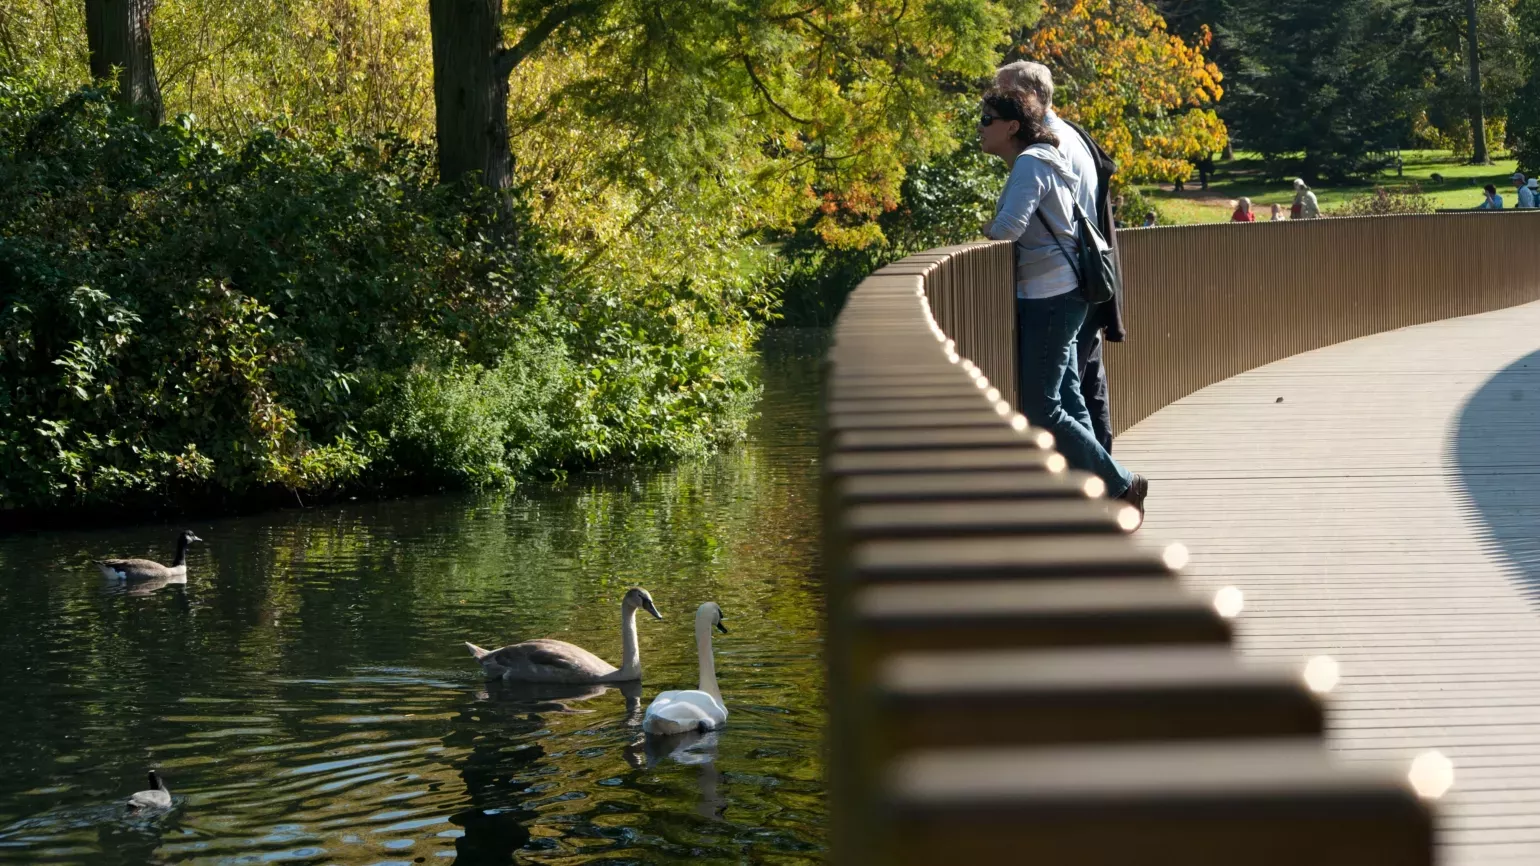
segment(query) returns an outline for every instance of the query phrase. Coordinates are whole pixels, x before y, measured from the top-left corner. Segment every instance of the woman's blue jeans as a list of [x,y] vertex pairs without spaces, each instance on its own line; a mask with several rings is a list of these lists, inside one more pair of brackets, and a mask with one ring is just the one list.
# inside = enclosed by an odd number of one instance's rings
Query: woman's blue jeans
[[1019,352],[1019,403],[1022,412],[1033,425],[1048,430],[1055,436],[1057,449],[1072,467],[1095,474],[1107,484],[1107,496],[1114,498],[1124,495],[1132,484],[1132,475],[1115,461],[1095,439],[1089,413],[1081,393],[1076,352],[1077,337],[1090,308],[1077,290],[1047,299],[1017,299]]

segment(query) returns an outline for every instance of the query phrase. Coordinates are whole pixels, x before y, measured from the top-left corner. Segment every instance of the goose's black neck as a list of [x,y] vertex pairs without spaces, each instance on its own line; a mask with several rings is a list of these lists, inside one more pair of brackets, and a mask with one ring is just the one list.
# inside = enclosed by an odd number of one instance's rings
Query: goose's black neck
[[190,543],[185,534],[178,537],[178,539],[175,558],[172,563],[172,567],[177,567],[184,566],[186,556]]
[[148,773],[148,780],[152,790],[166,790],[165,784],[154,770]]

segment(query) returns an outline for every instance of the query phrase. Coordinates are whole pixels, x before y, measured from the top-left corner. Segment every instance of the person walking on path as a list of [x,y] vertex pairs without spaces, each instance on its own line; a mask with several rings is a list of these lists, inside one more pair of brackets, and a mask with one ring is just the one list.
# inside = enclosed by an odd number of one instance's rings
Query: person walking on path
[[1250,199],[1246,197],[1240,197],[1232,214],[1231,219],[1232,222],[1255,222],[1256,218],[1252,208],[1252,203]]
[[[1059,140],[1058,149],[1069,161],[1074,181],[1073,195],[1083,212],[1095,220],[1104,238],[1117,251],[1115,219],[1111,201],[1111,179],[1117,170],[1115,162],[1095,143],[1083,128],[1059,117],[1052,109],[1054,84],[1051,71],[1043,64],[1027,61],[1016,61],[998,69],[995,78],[996,89],[1029,91],[1043,107],[1048,129]],[[1123,342],[1126,338],[1120,297],[1114,297],[1112,301],[1092,307],[1077,340],[1077,358],[1082,398],[1090,415],[1093,433],[1103,450],[1110,452],[1113,446],[1109,381],[1103,358],[1103,342]]]
[[1080,291],[1080,281],[1072,265],[1080,244],[1073,228],[1075,177],[1069,160],[1059,148],[1059,140],[1047,126],[1046,107],[1031,91],[993,88],[984,95],[979,124],[981,150],[1004,160],[1011,171],[986,234],[993,239],[1015,242],[1020,408],[1031,423],[1054,434],[1058,449],[1070,465],[1095,474],[1105,482],[1108,496],[1124,500],[1142,510],[1149,482],[1118,464],[1096,439],[1080,388],[1076,343],[1090,308]]
[[1319,218],[1320,214],[1319,207],[1316,195],[1301,178],[1295,178],[1294,183],[1295,194],[1290,213],[1290,218],[1294,220]]
[[1281,221],[1284,219],[1281,205],[1277,203],[1273,203],[1271,206],[1271,212],[1270,221]]
[[1532,209],[1536,207],[1536,202],[1534,194],[1528,185],[1526,176],[1519,171],[1512,175],[1512,180],[1516,186],[1516,201],[1515,208],[1520,209]]

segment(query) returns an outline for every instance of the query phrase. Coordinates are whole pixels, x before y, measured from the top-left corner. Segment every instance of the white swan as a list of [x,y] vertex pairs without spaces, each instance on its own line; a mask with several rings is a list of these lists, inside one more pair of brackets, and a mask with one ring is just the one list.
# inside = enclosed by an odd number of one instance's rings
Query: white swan
[[630,588],[622,600],[622,664],[618,669],[588,651],[571,643],[550,639],[536,639],[489,651],[467,641],[466,646],[479,663],[488,678],[516,682],[573,684],[622,682],[640,679],[642,674],[635,619],[637,608],[644,609],[658,619],[662,619],[649,593],[642,588]]
[[693,731],[711,731],[724,725],[728,714],[716,681],[711,630],[713,626],[725,634],[722,611],[715,602],[705,602],[698,608],[695,623],[699,662],[699,689],[665,691],[656,696],[646,710],[642,726],[645,733],[656,735],[670,735]]

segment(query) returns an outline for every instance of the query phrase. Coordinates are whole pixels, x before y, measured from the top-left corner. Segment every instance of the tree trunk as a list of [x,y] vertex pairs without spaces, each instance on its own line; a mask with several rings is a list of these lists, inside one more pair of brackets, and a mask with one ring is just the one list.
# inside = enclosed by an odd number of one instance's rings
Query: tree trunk
[[503,0],[429,0],[440,180],[448,183],[476,173],[484,186],[504,190],[512,184],[512,163],[507,122],[509,90],[508,73],[504,68],[501,26]]
[[163,121],[163,105],[154,63],[150,24],[154,0],[85,0],[85,6],[90,69],[93,79],[100,81],[109,79],[117,69],[120,101],[138,111],[147,119],[157,124]]
[[1471,103],[1471,121],[1473,141],[1473,153],[1472,162],[1479,164],[1487,164],[1491,162],[1485,136],[1485,124],[1479,58],[1477,15],[1477,7],[1476,0],[1467,0],[1467,31],[1470,67]]

